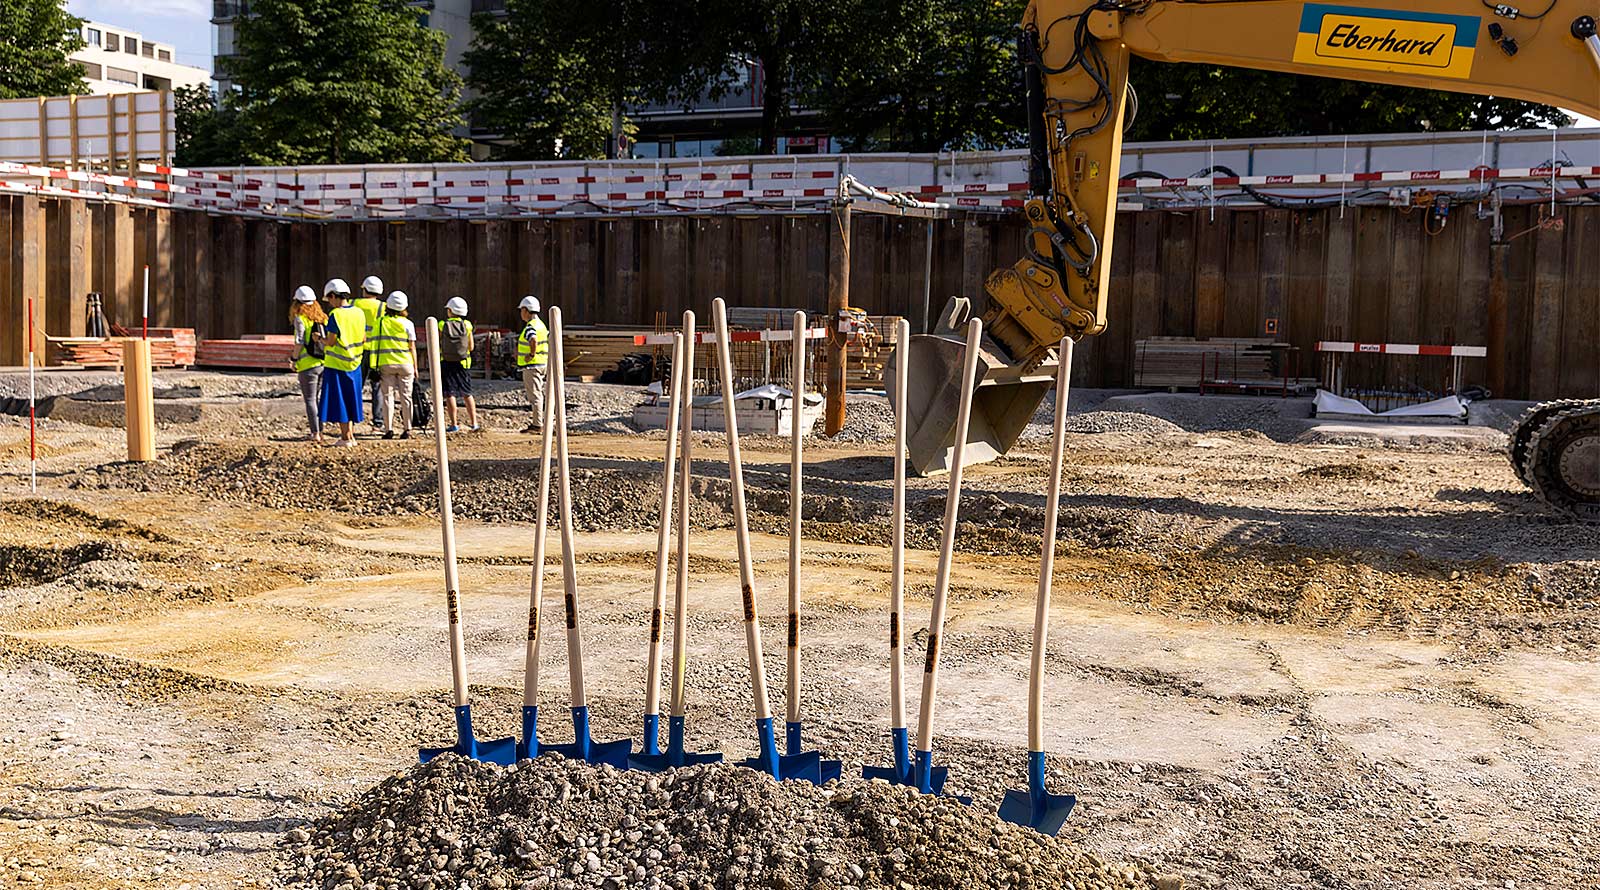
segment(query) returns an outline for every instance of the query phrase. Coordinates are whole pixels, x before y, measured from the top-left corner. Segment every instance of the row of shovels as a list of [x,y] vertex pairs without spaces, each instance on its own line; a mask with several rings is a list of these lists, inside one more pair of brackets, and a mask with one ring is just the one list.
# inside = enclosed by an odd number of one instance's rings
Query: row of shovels
[[[689,752],[685,745],[685,689],[694,345],[706,337],[696,333],[694,312],[684,312],[682,332],[673,335],[668,421],[649,634],[642,746],[635,752],[631,740],[597,741],[591,737],[584,681],[563,379],[559,372],[548,375],[545,386],[541,466],[526,647],[521,739],[478,740],[473,735],[461,623],[447,444],[442,425],[436,425],[440,504],[457,740],[452,747],[421,749],[423,762],[448,751],[500,765],[549,753],[597,764],[655,771],[722,760],[722,754]],[[780,779],[824,783],[841,776],[841,763],[804,748],[802,733],[800,627],[803,408],[806,314],[794,313],[791,415],[790,530],[787,641],[787,704],[784,749],[780,752],[768,694],[744,490],[725,305],[719,297],[712,307],[724,415],[746,646],[756,730],[756,755],[741,763]],[[903,636],[907,410],[903,399],[896,405],[889,626],[892,765],[864,767],[864,777],[912,787],[926,794],[943,794],[948,768],[933,764],[932,743],[940,657],[962,480],[963,448],[953,448],[928,636],[915,749],[911,748],[903,691]],[[1058,832],[1076,802],[1074,796],[1047,792],[1043,743],[1042,689],[1072,343],[1061,340],[1053,443],[1044,524],[1029,686],[1027,790],[1006,791],[999,816],[1052,835]],[[553,472],[557,481],[573,742],[547,745],[538,739],[539,662],[550,490]],[[665,751],[660,748],[659,717],[664,614],[674,487],[678,508],[668,737]],[[967,441],[982,330],[981,320],[969,320],[955,443]],[[442,416],[437,324],[426,325],[436,416]],[[550,309],[550,367],[563,368],[561,310]],[[907,360],[896,360],[897,392],[908,393]],[[897,331],[897,350],[910,348],[909,324],[902,320]]]

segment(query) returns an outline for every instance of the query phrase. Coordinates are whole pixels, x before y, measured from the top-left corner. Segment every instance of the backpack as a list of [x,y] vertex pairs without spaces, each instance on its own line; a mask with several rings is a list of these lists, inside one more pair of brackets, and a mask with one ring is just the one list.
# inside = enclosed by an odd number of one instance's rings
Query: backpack
[[427,427],[432,416],[431,389],[423,386],[420,376],[414,380],[412,396],[413,413],[411,426],[418,429]]
[[470,361],[473,349],[473,343],[464,320],[459,318],[450,318],[443,322],[441,328],[441,359],[460,362]]

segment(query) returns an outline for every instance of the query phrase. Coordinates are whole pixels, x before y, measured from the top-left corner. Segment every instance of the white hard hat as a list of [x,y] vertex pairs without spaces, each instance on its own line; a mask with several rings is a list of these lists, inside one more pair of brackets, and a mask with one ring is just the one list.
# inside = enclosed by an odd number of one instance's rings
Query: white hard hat
[[349,286],[343,279],[337,278],[332,278],[324,285],[323,294],[325,297],[335,293],[343,295],[347,295],[351,293]]
[[394,311],[403,311],[407,310],[409,303],[408,297],[403,291],[396,290],[389,295],[386,301],[387,307]]
[[308,286],[303,285],[298,287],[293,294],[293,301],[301,303],[312,303],[316,301],[317,297],[314,291]]
[[362,290],[369,294],[376,296],[381,295],[384,289],[384,285],[381,279],[376,276],[368,276],[362,281],[361,286]]
[[524,297],[519,304],[519,309],[537,313],[541,308],[541,304],[537,297],[529,295]]
[[468,314],[468,305],[464,299],[460,297],[453,297],[446,302],[445,307],[447,313],[457,316],[464,316]]

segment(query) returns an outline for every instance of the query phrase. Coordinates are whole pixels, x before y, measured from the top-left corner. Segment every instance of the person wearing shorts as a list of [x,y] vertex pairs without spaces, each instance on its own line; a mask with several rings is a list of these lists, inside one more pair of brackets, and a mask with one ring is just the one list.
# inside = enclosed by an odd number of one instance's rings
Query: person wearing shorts
[[446,318],[439,321],[441,352],[441,386],[447,420],[446,432],[458,432],[460,428],[457,423],[457,397],[465,402],[467,417],[467,431],[476,431],[480,428],[470,375],[472,363],[473,325],[467,318],[468,306],[465,300],[458,296],[446,302]]

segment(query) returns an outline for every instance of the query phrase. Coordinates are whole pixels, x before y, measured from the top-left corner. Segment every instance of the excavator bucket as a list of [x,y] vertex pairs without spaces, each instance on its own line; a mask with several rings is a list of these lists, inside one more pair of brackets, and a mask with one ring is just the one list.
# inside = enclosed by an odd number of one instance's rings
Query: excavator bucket
[[[895,348],[884,376],[889,383],[888,395],[896,405],[903,394],[908,406],[908,460],[916,473],[925,476],[947,471],[953,454],[965,344],[957,334],[928,334],[912,336],[908,349]],[[1056,366],[1054,358],[1026,371],[1008,359],[992,341],[985,337],[977,368],[977,381],[964,460],[966,464],[983,463],[1007,452],[1019,439],[1040,403],[1053,388]],[[893,364],[909,354],[909,393],[895,392]]]

